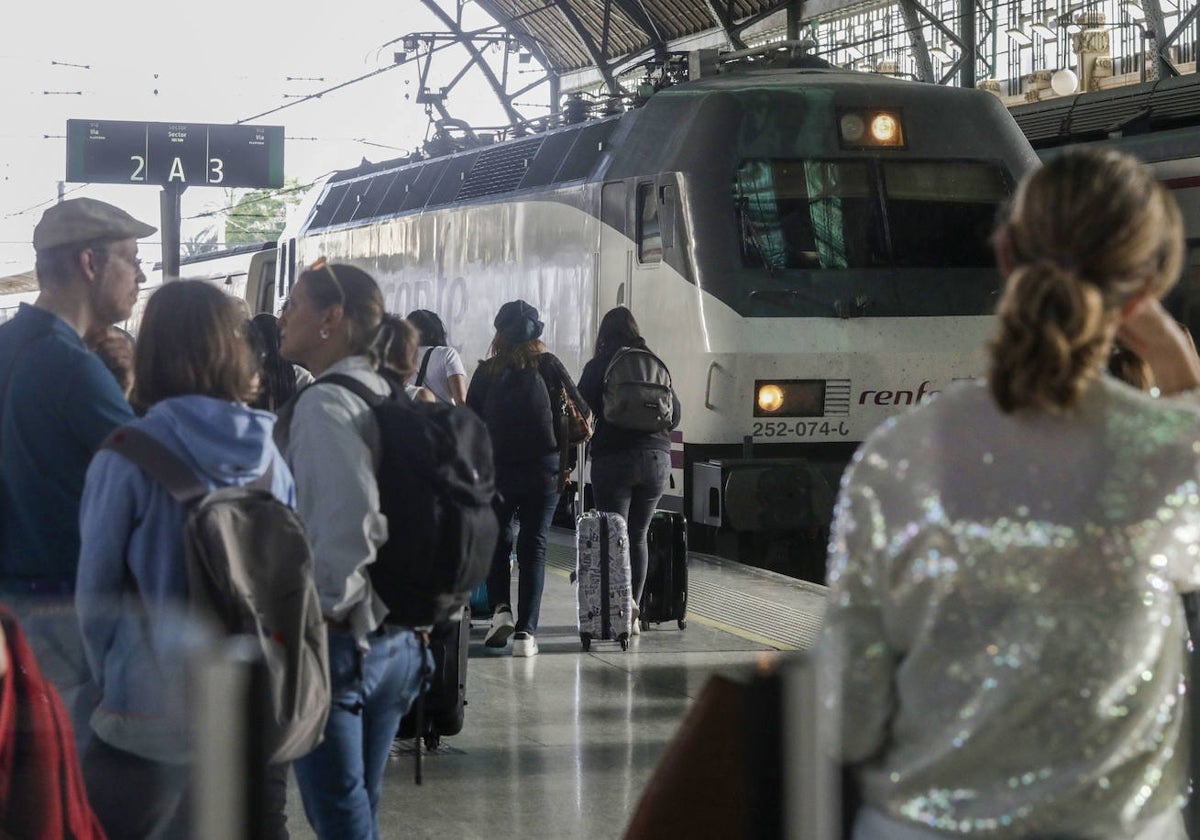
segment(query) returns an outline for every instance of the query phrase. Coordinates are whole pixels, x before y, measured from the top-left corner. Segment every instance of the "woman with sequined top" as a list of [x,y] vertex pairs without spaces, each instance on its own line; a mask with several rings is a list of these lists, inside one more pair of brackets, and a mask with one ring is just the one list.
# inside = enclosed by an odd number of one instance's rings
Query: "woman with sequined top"
[[896,840],[969,836],[993,838],[1105,838],[1170,840],[1186,838],[1180,814],[1187,783],[1187,744],[1181,741],[1186,631],[1179,593],[1200,587],[1200,413],[1193,399],[1154,399],[1102,373],[1116,335],[1147,361],[1164,396],[1200,386],[1200,363],[1159,301],[1181,270],[1182,243],[1179,210],[1146,167],[1115,152],[1067,152],[1023,181],[993,241],[1005,282],[987,380],[952,387],[931,403],[881,425],[863,444],[843,479],[830,546],[828,611],[821,660],[829,670],[828,712],[840,715],[842,759],[854,766],[863,801],[854,826],[854,840]]

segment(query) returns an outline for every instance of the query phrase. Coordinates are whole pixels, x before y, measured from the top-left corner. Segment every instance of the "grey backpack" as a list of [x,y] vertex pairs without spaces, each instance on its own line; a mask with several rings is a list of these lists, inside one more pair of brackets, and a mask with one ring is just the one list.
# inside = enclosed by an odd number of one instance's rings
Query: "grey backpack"
[[288,762],[306,754],[321,742],[331,702],[326,630],[312,573],[311,550],[299,515],[271,493],[271,471],[246,486],[209,490],[180,458],[149,434],[128,425],[116,429],[101,446],[116,451],[161,484],[186,511],[184,531],[190,610],[214,622],[230,635],[244,635],[255,641],[266,667],[268,691],[261,704],[265,742],[270,763]]
[[603,380],[603,415],[606,422],[614,426],[633,431],[658,432],[669,430],[672,424],[674,399],[670,372],[660,358],[645,348],[625,347],[616,352],[605,369]]

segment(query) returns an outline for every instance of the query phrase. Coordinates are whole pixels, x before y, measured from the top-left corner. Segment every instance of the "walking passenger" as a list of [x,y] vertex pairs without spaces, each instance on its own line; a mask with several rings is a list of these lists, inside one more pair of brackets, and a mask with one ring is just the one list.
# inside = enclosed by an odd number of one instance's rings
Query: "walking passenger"
[[855,766],[864,804],[853,829],[856,840],[971,836],[995,838],[1065,837],[1184,840],[1180,808],[1188,789],[1188,745],[1183,739],[1186,626],[1180,592],[1200,588],[1197,413],[1196,396],[1156,400],[1102,373],[1116,335],[1149,364],[1164,396],[1200,386],[1200,360],[1158,301],[1177,279],[1182,257],[1181,216],[1172,198],[1143,164],[1111,151],[1068,151],[1027,177],[993,240],[1005,280],[986,381],[951,386],[931,403],[885,423],[863,443],[842,483],[831,539],[824,658],[837,689],[827,706],[841,717],[842,755]]
[[368,568],[388,536],[388,523],[381,512],[375,472],[380,460],[380,431],[368,404],[348,388],[321,380],[327,374],[346,374],[383,397],[391,393],[387,380],[376,371],[390,331],[383,323],[384,307],[381,292],[371,276],[350,265],[328,264],[322,258],[300,274],[280,320],[282,354],[308,367],[317,380],[296,397],[288,429],[279,428],[283,450],[296,478],[300,510],[309,531],[322,610],[326,618],[333,701],[323,743],[293,766],[309,821],[320,838],[378,838],[377,818],[383,775],[392,741],[421,684],[422,650],[414,631],[385,623],[387,608],[372,586]]
[[101,360],[87,349],[81,336],[96,328],[128,319],[143,280],[136,240],[156,231],[118,208],[91,198],[62,201],[47,210],[33,232],[39,294],[33,305],[22,304],[16,316],[0,327],[0,525],[0,594],[18,617],[45,675],[59,688],[78,735],[86,731],[92,695],[83,688],[89,676],[72,602],[80,549],[78,517],[86,470],[93,453],[113,428],[135,418],[127,400]]
[[428,310],[416,310],[408,314],[407,319],[419,332],[419,345],[417,351],[417,371],[412,381],[415,385],[427,388],[442,402],[460,405],[466,402],[467,384],[464,366],[456,350],[448,345],[445,326],[438,315]]
[[[493,442],[498,494],[497,512],[501,530],[487,583],[489,606],[493,614],[484,645],[502,649],[513,636],[512,656],[534,656],[539,651],[536,638],[545,573],[547,534],[560,495],[559,456],[554,409],[548,382],[555,392],[564,387],[585,413],[588,409],[561,363],[539,340],[544,327],[535,308],[521,299],[503,304],[493,322],[496,329],[488,358],[478,365],[467,393],[467,404],[483,418]],[[511,606],[511,570],[509,560],[512,547],[514,514],[520,526],[515,548],[519,570],[517,613],[515,622]]]
[[[635,608],[632,633],[640,633],[637,604],[641,603],[648,565],[647,537],[653,513],[668,485],[671,467],[670,430],[640,431],[620,427],[606,421],[603,401],[606,371],[615,354],[625,348],[648,349],[632,313],[626,307],[618,306],[606,313],[599,326],[593,358],[586,363],[579,382],[579,391],[590,406],[595,406],[596,426],[589,448],[592,460],[591,479],[596,510],[619,513],[627,522],[629,536],[633,593]],[[680,403],[672,392],[673,405],[670,429],[674,429],[680,421]]]
[[[107,449],[98,452],[89,467],[81,505],[81,547],[76,597],[87,660],[101,696],[91,719],[92,736],[83,752],[83,769],[92,803],[110,838],[186,838],[191,832],[188,790],[193,745],[189,736],[186,617],[189,589],[184,532],[186,508],[175,500],[166,487],[121,454]],[[273,493],[287,505],[296,502],[292,478],[271,437],[275,416],[245,406],[254,395],[256,364],[245,334],[246,325],[232,299],[202,281],[176,281],[164,285],[150,298],[140,329],[135,361],[137,398],[149,408],[144,417],[131,423],[176,454],[210,489],[245,485],[271,471]]]

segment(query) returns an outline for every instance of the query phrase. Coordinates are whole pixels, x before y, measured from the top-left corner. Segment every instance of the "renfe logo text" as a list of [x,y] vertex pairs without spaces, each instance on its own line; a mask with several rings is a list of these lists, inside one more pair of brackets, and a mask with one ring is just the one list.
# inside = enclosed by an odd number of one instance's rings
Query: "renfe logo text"
[[908,390],[865,390],[860,394],[859,405],[865,405],[871,403],[880,406],[891,406],[910,405],[920,401],[925,397],[936,395],[940,391],[928,389],[931,383],[927,380],[922,382],[916,391]]

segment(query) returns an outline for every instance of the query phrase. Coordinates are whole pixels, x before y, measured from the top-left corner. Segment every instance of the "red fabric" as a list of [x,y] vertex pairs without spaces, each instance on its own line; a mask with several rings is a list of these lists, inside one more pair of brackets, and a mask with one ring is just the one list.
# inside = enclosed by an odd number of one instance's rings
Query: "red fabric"
[[3,628],[9,670],[0,680],[0,837],[22,840],[104,840],[104,832],[88,803],[70,721],[56,689],[43,677],[16,618],[0,604],[0,624]]

